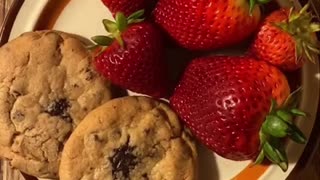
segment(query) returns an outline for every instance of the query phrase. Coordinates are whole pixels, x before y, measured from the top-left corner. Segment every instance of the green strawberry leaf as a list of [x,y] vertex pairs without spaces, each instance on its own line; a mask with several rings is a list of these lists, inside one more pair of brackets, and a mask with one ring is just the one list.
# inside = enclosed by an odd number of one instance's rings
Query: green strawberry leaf
[[99,45],[93,44],[95,45],[90,45],[86,46],[86,49],[91,50],[93,50],[99,47]]
[[128,24],[133,24],[141,22],[142,22],[146,19],[143,17],[145,11],[144,10],[140,10],[132,14],[128,17]]
[[285,173],[288,169],[288,162],[281,162],[279,163],[278,164],[278,165]]
[[295,142],[299,144],[305,144],[307,141],[307,139],[303,133],[297,126],[293,125],[289,125],[289,129],[288,133],[290,138],[291,139]]
[[142,22],[146,19],[130,19],[132,20],[128,20],[128,24],[133,24]]
[[261,164],[263,161],[265,157],[264,151],[262,150],[261,150],[257,158],[256,159],[255,164]]
[[277,149],[276,147],[275,151],[278,155],[278,157],[279,157],[281,162],[285,162],[286,164],[287,167],[288,165],[288,159],[286,153],[283,149],[284,148],[282,148]]
[[128,22],[124,14],[120,12],[121,13],[117,13],[115,18],[116,20],[116,24],[119,31],[122,32],[127,29],[128,23]]
[[[303,51],[303,53],[309,61],[313,62],[314,64],[316,62],[316,58],[313,56],[313,52],[308,50],[304,50],[306,51]],[[308,49],[308,44],[307,46],[306,42],[302,41],[302,45],[303,49]]]
[[290,112],[294,115],[296,116],[307,117],[307,114],[304,112],[298,109],[291,109]]
[[302,16],[308,13],[309,12],[307,12],[310,6],[308,3],[303,7],[302,8],[299,12],[299,16]]
[[257,0],[258,4],[266,4],[270,2],[270,0]]
[[260,144],[261,148],[267,140],[268,138],[266,134],[261,131],[263,130],[260,130],[259,132]]
[[314,53],[320,54],[320,49],[318,47],[311,44],[310,45],[309,43],[308,48]]
[[112,34],[118,31],[118,28],[116,23],[108,19],[103,19],[103,23],[104,27],[106,30],[108,32]]
[[296,108],[298,105],[302,95],[302,87],[297,88],[294,92],[293,92],[289,95],[284,104],[285,107],[290,108]]
[[103,46],[107,46],[111,45],[114,40],[114,39],[111,38],[107,36],[103,36],[99,35],[100,36],[95,36],[91,38],[93,42],[94,41],[97,45]]
[[266,142],[263,147],[263,149],[265,153],[265,154],[270,161],[276,164],[279,164],[281,162],[280,158],[277,153],[274,149],[269,142]]
[[137,11],[132,14],[128,17],[128,21],[135,19],[139,19],[142,18],[145,12],[144,10],[141,10]]
[[311,23],[310,26],[310,28],[312,32],[316,32],[320,31],[320,24],[316,23]]
[[275,112],[273,111],[277,108],[277,104],[276,100],[272,99],[271,100],[271,105],[269,110],[269,114],[271,114]]
[[249,6],[250,4],[250,10],[249,11],[251,16],[253,11],[253,10],[256,4],[256,0],[250,0]]
[[290,113],[284,110],[278,110],[276,113],[276,115],[282,119],[284,121],[290,124],[292,124],[293,119],[293,115]]
[[282,149],[283,148],[272,145],[268,142],[267,141],[263,147],[263,151],[265,152],[267,158],[272,162],[278,165],[284,172],[287,171],[288,167],[288,161],[287,157],[285,153]]
[[249,9],[250,15],[252,15],[252,13],[256,5],[266,4],[270,2],[272,0],[250,0],[249,3],[250,8]]

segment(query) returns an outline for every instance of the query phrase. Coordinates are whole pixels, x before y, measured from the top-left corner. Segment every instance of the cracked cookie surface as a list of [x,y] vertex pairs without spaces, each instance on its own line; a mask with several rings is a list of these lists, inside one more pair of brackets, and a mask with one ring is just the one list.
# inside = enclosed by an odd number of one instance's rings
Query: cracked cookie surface
[[146,97],[135,97],[131,96],[112,100],[108,102],[89,113],[86,117],[75,130],[67,142],[63,151],[62,156],[59,174],[61,180],[149,180],[192,180],[197,179],[197,155],[194,144],[187,133],[183,129],[179,122],[177,115],[165,104]]
[[28,174],[39,177],[57,178],[58,174],[58,167],[64,143],[74,129],[91,110],[111,99],[110,83],[106,81],[96,73],[91,65],[92,58],[90,54],[79,40],[73,36],[61,32],[53,31],[27,32],[0,48],[0,156],[9,160],[12,166]]

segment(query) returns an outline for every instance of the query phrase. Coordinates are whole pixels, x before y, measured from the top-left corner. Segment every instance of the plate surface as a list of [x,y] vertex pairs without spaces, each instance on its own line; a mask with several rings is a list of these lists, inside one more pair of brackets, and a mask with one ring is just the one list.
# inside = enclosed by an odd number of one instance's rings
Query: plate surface
[[[80,35],[84,37],[89,38],[95,35],[104,35],[105,31],[101,23],[102,19],[113,19],[110,12],[101,2],[101,0],[57,0],[53,1],[45,0],[38,1],[30,0],[26,0],[19,12],[14,24],[9,38],[12,39],[24,32],[42,29],[52,29],[64,31]],[[305,146],[296,144],[289,142],[287,146],[287,150],[290,162],[288,171],[284,173],[276,165],[262,165],[252,166],[251,161],[239,162],[230,161],[222,158],[214,154],[205,148],[199,145],[200,167],[200,180],[215,180],[236,179],[240,180],[257,179],[284,179],[288,176],[295,166],[301,155]],[[304,133],[309,137],[315,122],[319,96],[319,64],[306,64],[302,71],[302,77],[303,97],[300,108],[304,110],[310,115],[308,120],[298,119],[297,123]],[[285,0],[280,2],[284,4]]]

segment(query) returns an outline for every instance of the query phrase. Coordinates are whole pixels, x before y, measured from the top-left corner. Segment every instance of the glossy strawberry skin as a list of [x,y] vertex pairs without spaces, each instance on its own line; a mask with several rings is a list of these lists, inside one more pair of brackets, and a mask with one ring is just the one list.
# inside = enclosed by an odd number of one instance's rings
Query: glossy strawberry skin
[[98,56],[95,58],[95,66],[98,72],[99,72],[113,83],[121,87],[135,92],[157,97],[162,97],[166,96],[168,90],[167,67],[164,57],[164,51],[160,32],[155,28],[153,24],[145,22],[134,24],[129,26],[127,30],[123,32],[121,36],[124,42],[124,47],[121,47],[116,40]]
[[289,16],[289,9],[282,9],[274,12],[269,15],[264,21],[259,29],[251,48],[251,53],[257,57],[260,60],[266,61],[284,70],[289,71],[293,71],[298,69],[302,67],[303,63],[302,61],[296,62],[296,46],[295,41],[292,36],[282,30],[274,25],[275,23],[284,22],[288,20]]
[[145,9],[147,12],[151,11],[151,9],[155,3],[157,1],[155,0],[102,0],[103,4],[107,7],[109,8],[109,9],[112,13],[114,15],[118,12],[122,12],[127,16],[128,16],[135,12],[139,10]]
[[187,68],[182,78],[173,95],[170,99],[170,103],[182,119],[198,139],[209,148],[221,156],[234,160],[246,160],[254,158],[258,152],[260,142],[258,134],[261,126],[269,110],[272,98],[276,99],[280,105],[289,96],[290,89],[288,83],[284,75],[280,71],[264,62],[246,57],[211,57],[193,60]]
[[260,19],[260,10],[256,6],[251,17],[249,13],[249,6],[247,1],[239,0],[197,0],[199,1],[191,0],[159,0],[153,14],[156,22],[180,45],[188,49],[195,50],[207,50],[226,47],[232,45],[238,44],[252,34],[257,27]]

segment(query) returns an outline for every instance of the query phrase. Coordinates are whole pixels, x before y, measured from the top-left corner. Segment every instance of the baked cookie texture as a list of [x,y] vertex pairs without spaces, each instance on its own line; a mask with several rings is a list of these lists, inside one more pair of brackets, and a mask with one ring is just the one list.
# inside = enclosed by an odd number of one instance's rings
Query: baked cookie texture
[[26,33],[5,45],[0,50],[0,157],[8,159],[12,166],[28,174],[39,177],[54,178],[58,177],[58,172],[61,153],[65,142],[75,128],[91,110],[111,99],[110,83],[106,81],[95,72],[91,65],[92,58],[81,41],[71,35],[56,31],[43,31],[39,32],[32,32]]
[[185,132],[179,122],[177,115],[165,104],[146,97],[134,97],[132,96],[115,99],[108,102],[89,113],[72,134],[67,142],[63,151],[59,174],[61,180],[144,180],[193,180],[197,179],[197,154],[194,142],[190,138],[189,134]]

